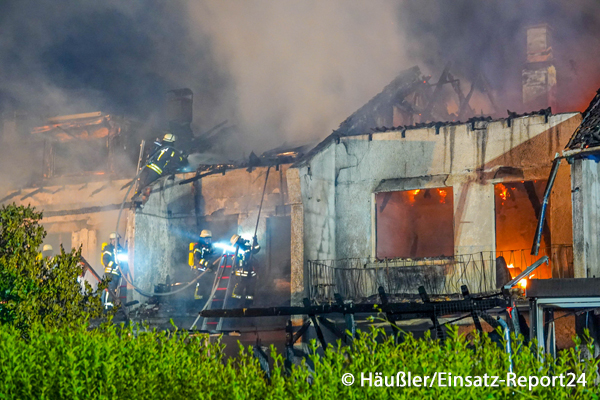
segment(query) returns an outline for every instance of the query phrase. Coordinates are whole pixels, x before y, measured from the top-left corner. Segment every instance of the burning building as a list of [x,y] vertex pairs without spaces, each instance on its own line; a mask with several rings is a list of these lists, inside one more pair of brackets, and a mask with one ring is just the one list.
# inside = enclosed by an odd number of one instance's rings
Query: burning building
[[[119,210],[126,191],[123,186],[130,180],[128,176],[135,171],[134,161],[138,148],[138,126],[132,121],[99,112],[88,113],[48,118],[44,124],[33,127],[29,132],[12,132],[5,130],[5,137],[18,137],[18,145],[31,149],[28,169],[33,173],[18,189],[10,191],[1,199],[0,203],[14,203],[33,206],[43,211],[43,224],[47,232],[45,242],[58,251],[61,245],[68,251],[72,248],[82,247],[82,256],[101,274],[99,264],[101,244],[116,227]],[[85,277],[93,287],[98,282],[88,273]],[[125,218],[120,226],[124,229],[127,222]]]
[[[494,94],[483,74],[478,74],[465,94],[448,63],[435,83],[416,66],[402,73],[377,95],[340,124],[335,131],[312,149],[279,149],[244,162],[202,163],[196,172],[175,174],[158,182],[143,210],[128,209],[117,219],[136,166],[116,168],[115,146],[138,150],[137,144],[125,144],[127,125],[101,113],[56,118],[33,130],[33,136],[45,137],[42,180],[29,188],[13,191],[2,200],[33,204],[45,210],[44,226],[67,248],[83,244],[85,258],[98,261],[100,241],[118,226],[126,239],[133,285],[150,293],[162,284],[184,284],[193,278],[187,261],[189,246],[203,229],[211,229],[214,242],[227,242],[234,233],[257,238],[264,250],[257,255],[259,288],[255,304],[261,306],[300,304],[305,296],[317,301],[332,301],[334,292],[359,302],[375,295],[380,285],[390,294],[413,294],[421,284],[432,294],[457,293],[465,283],[472,292],[488,292],[497,289],[496,272],[499,257],[505,261],[514,276],[534,259],[530,254],[546,182],[554,158],[569,142],[582,117],[578,112],[553,114],[555,79],[549,30],[543,25],[528,31],[528,63],[523,73],[523,101],[528,106],[542,109],[536,112],[499,117]],[[573,226],[571,222],[571,172],[565,164],[558,171],[541,237],[542,255],[550,256],[550,266],[537,268],[535,278],[569,277],[579,275],[578,262],[573,263]],[[200,142],[190,130],[192,91],[169,91],[169,128],[180,136],[191,153]],[[103,150],[88,157],[96,162],[73,166],[63,160],[72,152],[80,155],[89,147]],[[129,290],[128,298],[145,301],[145,297]],[[114,174],[129,167],[128,180]],[[181,296],[192,300],[193,288]],[[482,100],[491,115],[482,115]],[[584,169],[585,160],[574,163]],[[584,254],[576,248],[575,259]]]
[[582,123],[577,129],[568,143],[567,148],[563,155],[571,164],[573,213],[574,267],[576,278],[583,278],[600,277],[600,247],[598,241],[599,228],[598,223],[598,192],[599,172],[598,167],[600,144],[600,89],[584,113]]
[[[336,131],[290,169],[288,175],[289,192],[296,195],[292,198],[293,231],[301,233],[293,237],[292,290],[299,295],[307,288],[315,298],[329,297],[344,285],[348,297],[365,298],[376,294],[378,285],[383,284],[389,293],[415,292],[422,283],[433,293],[459,293],[461,285],[467,284],[472,291],[485,292],[496,288],[495,276],[496,258],[501,255],[517,269],[531,263],[530,249],[535,233],[542,194],[555,153],[563,149],[581,119],[578,113],[557,114],[533,113],[501,119],[473,119],[466,123],[444,123],[369,130]],[[545,230],[543,247],[552,258],[551,268],[537,272],[540,278],[572,275],[570,256],[572,240],[569,176],[568,168],[564,167],[559,173],[551,200],[549,223]]]

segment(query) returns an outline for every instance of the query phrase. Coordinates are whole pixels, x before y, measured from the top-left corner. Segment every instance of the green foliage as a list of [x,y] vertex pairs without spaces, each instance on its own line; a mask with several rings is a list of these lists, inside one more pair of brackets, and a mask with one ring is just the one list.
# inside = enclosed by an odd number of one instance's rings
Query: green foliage
[[[532,348],[520,346],[514,358],[516,374],[526,376],[557,375],[571,371],[577,373],[587,371],[586,386],[578,385],[573,388],[558,387],[512,388],[502,385],[498,387],[360,387],[360,373],[381,372],[388,376],[410,371],[414,375],[431,375],[435,372],[450,372],[454,375],[507,375],[508,360],[504,350],[489,341],[487,336],[477,336],[470,342],[454,331],[444,343],[427,338],[418,340],[408,335],[400,345],[379,330],[360,334],[351,347],[344,347],[340,343],[327,349],[324,356],[312,355],[313,372],[304,363],[293,367],[290,375],[285,374],[283,357],[271,348],[272,368],[270,381],[265,377],[251,350],[241,347],[237,357],[223,359],[223,346],[218,340],[211,343],[206,335],[192,336],[185,332],[158,332],[140,328],[109,325],[90,331],[83,325],[72,329],[41,328],[38,324],[32,328],[30,340],[20,338],[20,332],[10,325],[0,326],[0,398],[37,399],[67,398],[72,399],[300,399],[314,398],[324,400],[377,398],[412,399],[597,399],[597,389],[593,384],[597,368],[596,360],[579,361],[581,356],[575,349],[563,352],[557,360],[539,360]],[[353,373],[356,379],[353,386],[344,386],[340,380],[344,373]],[[313,341],[312,347],[315,351],[318,347]]]
[[[0,208],[0,324],[14,324],[25,336],[32,325],[39,323],[47,327],[70,326],[83,317],[93,318],[100,316],[103,310],[100,298],[87,283],[83,292],[77,280],[83,268],[79,263],[81,249],[66,253],[62,247],[59,255],[45,260],[40,257],[38,249],[47,233],[39,223],[43,214],[30,207],[17,206],[13,204]],[[108,285],[103,281],[97,288],[98,293]]]

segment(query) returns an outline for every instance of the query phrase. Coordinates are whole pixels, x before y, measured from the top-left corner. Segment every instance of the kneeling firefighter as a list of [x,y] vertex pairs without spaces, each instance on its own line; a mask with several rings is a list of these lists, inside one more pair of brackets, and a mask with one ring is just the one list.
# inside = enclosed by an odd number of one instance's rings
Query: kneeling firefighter
[[232,297],[239,299],[245,299],[249,301],[254,300],[254,295],[257,275],[254,267],[255,263],[252,256],[260,251],[260,247],[255,236],[252,241],[244,239],[235,233],[230,240],[232,246],[237,247],[237,259],[234,266],[235,270],[235,275],[241,278],[240,282],[234,286],[232,293]]
[[161,141],[156,142],[156,147],[150,155],[140,175],[136,192],[133,196],[132,200],[137,206],[142,207],[149,197],[151,190],[151,185],[157,180],[163,176],[172,174],[188,166],[187,155],[182,151],[175,148],[176,137],[173,133],[166,132]]
[[[209,258],[213,255],[212,234],[210,230],[202,230],[199,236],[199,241],[195,243],[190,243],[189,250],[189,255],[188,262],[193,271],[204,272],[208,270],[210,266],[210,262]],[[205,296],[199,292],[200,286],[200,282],[197,282],[194,297],[197,300],[201,299]]]
[[125,255],[124,249],[120,245],[118,241],[120,237],[117,232],[112,232],[109,236],[109,243],[102,246],[102,254],[101,261],[104,268],[105,275],[109,281],[108,290],[105,290],[103,300],[105,309],[113,308],[115,304],[109,300],[109,290],[115,297],[121,280],[121,273],[120,268],[124,273],[126,270],[126,263],[119,260],[119,255]]

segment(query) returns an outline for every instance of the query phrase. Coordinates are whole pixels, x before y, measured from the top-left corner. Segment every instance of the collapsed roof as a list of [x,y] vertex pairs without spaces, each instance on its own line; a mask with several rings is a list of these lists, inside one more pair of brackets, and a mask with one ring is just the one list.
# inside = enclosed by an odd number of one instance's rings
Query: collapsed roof
[[46,125],[33,128],[31,134],[35,137],[41,137],[62,142],[76,139],[83,140],[98,139],[110,136],[118,135],[120,132],[120,127],[116,124],[112,123],[111,116],[99,112],[94,112],[49,118]]
[[[491,118],[482,116],[476,118],[474,112],[469,103],[476,88],[486,94],[493,109],[497,112],[497,108],[489,84],[481,72],[477,74],[471,83],[470,91],[465,95],[460,86],[460,80],[455,78],[450,71],[451,64],[449,62],[445,67],[436,83],[428,83],[432,76],[423,76],[418,65],[403,71],[377,95],[342,122],[338,128],[297,162],[296,166],[301,165],[333,140],[338,140],[339,137],[369,134],[375,131],[382,131],[404,127],[421,127],[429,124],[439,126],[448,123],[460,124],[459,119],[464,118],[470,121]],[[458,99],[457,104],[458,108],[456,113],[449,113],[442,89],[446,84],[450,84]]]
[[580,149],[598,146],[600,146],[600,88],[588,107],[583,114],[582,122],[581,123],[574,133],[566,147],[568,149]]

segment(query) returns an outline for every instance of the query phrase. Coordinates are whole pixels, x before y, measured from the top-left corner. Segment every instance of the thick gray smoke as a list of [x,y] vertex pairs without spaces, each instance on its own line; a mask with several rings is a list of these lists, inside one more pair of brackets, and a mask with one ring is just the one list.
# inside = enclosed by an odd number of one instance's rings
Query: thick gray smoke
[[576,110],[583,111],[600,85],[600,2],[593,0],[507,0],[490,1],[462,0],[451,1],[407,0],[400,5],[399,17],[403,32],[409,39],[406,43],[408,56],[433,69],[439,69],[446,61],[450,61],[466,76],[472,76],[482,70],[498,94],[500,103],[506,108],[518,111],[521,101],[521,72],[526,58],[526,28],[543,22],[549,24],[553,30],[553,50],[558,77],[559,93],[559,112]]
[[242,1],[189,1],[190,16],[198,38],[211,37],[212,50],[220,68],[229,72],[232,81],[231,98],[239,119],[255,145],[263,148],[273,144],[273,139],[291,141],[323,138],[349,115],[376,94],[402,70],[414,65],[415,60],[406,59],[405,43],[398,17],[399,3],[387,1],[355,1],[339,0],[317,1]]
[[289,0],[214,1],[188,0],[126,2],[113,0],[99,2],[66,0],[40,1],[22,0],[0,2],[0,110],[22,110],[35,117],[99,110],[134,117],[158,127],[164,124],[164,93],[171,88],[188,87],[195,91],[195,133],[201,132],[226,119],[238,127],[237,150],[264,150],[288,142],[319,140],[390,82],[401,70],[416,64],[432,75],[434,83],[447,60],[453,62],[455,73],[467,78],[482,70],[493,86],[504,109],[520,110],[520,73],[525,60],[525,27],[545,21],[554,27],[554,52],[557,62],[562,110],[583,109],[600,83],[597,69],[600,59],[600,6],[596,0],[517,0],[487,1],[467,0],[345,1]]

